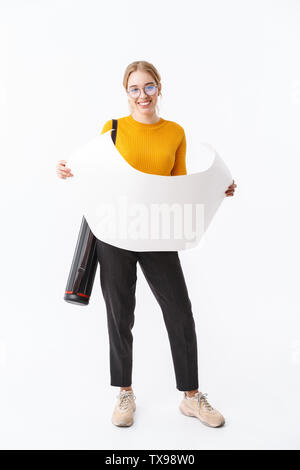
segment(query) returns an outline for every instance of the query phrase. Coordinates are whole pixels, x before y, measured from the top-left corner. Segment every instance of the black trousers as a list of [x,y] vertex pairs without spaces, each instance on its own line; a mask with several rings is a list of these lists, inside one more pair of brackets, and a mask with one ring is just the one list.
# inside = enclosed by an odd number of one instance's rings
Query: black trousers
[[135,294],[137,277],[136,270],[136,264],[138,260],[148,283],[161,308],[169,339],[176,378],[176,386],[178,390],[183,391],[198,389],[197,341],[191,304],[177,251],[165,251],[137,252],[116,247],[101,240],[97,239],[97,255],[100,267],[100,283],[106,306],[110,349],[110,373],[112,386],[126,387],[132,385],[132,345],[133,341],[132,330],[134,323],[134,313],[136,301]]

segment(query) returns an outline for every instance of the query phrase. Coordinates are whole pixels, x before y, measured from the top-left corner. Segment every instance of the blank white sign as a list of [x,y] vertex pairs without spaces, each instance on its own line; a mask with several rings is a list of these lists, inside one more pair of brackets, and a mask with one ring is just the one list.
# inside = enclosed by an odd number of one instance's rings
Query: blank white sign
[[129,164],[115,146],[111,138],[111,130],[98,135],[68,158],[67,165],[71,169],[74,176],[67,179],[71,191],[72,203],[86,219],[92,232],[97,238],[115,246],[134,251],[179,251],[196,246],[212,220],[221,203],[226,196],[225,191],[232,182],[232,177],[228,168],[213,147],[208,144],[201,144],[199,158],[207,156],[207,151],[211,158],[212,164],[207,170],[186,175],[168,176],[155,175],[139,171]]

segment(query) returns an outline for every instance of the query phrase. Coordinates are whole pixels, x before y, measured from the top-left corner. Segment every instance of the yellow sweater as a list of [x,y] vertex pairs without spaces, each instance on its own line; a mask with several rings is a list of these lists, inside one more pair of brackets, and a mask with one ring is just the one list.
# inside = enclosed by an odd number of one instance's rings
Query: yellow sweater
[[[136,169],[142,172],[167,176],[174,175],[182,175],[187,174],[186,165],[186,139],[184,129],[180,125],[173,121],[166,120],[162,118],[155,124],[147,124],[138,122],[130,115],[118,119],[116,146],[118,150],[127,162]],[[104,124],[101,134],[112,129],[112,119]]]

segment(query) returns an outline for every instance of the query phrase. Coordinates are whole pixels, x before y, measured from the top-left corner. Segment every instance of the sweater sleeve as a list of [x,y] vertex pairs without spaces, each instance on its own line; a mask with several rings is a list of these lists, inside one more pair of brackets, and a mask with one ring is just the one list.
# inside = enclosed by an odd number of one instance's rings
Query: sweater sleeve
[[101,134],[105,133],[106,132],[111,129],[112,129],[112,120],[108,120],[104,125],[102,129]]
[[171,175],[185,175],[187,174],[186,165],[186,138],[184,130],[183,131],[183,136],[179,145],[176,151],[175,158],[175,162],[171,172]]

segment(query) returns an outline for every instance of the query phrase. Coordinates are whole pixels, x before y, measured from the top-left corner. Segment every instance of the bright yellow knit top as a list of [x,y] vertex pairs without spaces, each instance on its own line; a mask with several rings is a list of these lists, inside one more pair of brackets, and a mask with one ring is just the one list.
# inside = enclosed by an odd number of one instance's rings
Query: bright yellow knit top
[[[136,169],[143,172],[167,176],[174,175],[182,175],[187,174],[186,165],[186,139],[184,129],[180,125],[173,121],[166,120],[162,118],[156,123],[152,124],[141,123],[137,121],[130,115],[118,119],[117,135],[115,144],[118,150],[127,162]],[[104,124],[101,134],[112,129],[112,119]]]

